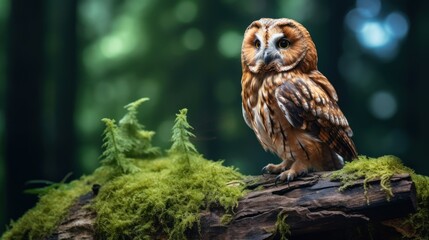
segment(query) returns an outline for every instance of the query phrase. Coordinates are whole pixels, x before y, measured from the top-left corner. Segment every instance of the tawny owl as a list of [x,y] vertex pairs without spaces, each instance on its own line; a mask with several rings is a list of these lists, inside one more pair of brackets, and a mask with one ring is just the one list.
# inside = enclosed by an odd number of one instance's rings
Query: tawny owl
[[263,18],[250,24],[245,33],[241,51],[242,71],[242,102],[243,116],[248,126],[253,129],[263,148],[276,154],[283,160],[280,164],[269,164],[262,169],[271,173],[278,173],[277,181],[291,181],[296,177],[311,171],[332,170],[341,168],[346,160],[351,160],[357,157],[355,146],[351,138],[353,134],[347,120],[337,104],[338,97],[334,88],[328,80],[317,68],[317,54],[315,46],[308,31],[299,23],[293,20],[284,18],[280,19]]

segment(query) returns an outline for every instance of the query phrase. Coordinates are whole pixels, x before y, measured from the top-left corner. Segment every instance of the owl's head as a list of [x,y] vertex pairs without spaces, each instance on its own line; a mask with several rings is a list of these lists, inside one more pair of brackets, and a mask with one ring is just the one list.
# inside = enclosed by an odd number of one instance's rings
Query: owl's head
[[309,33],[304,26],[294,20],[285,18],[277,19],[262,18],[260,20],[252,22],[246,30],[244,35],[241,56],[243,71],[247,69],[254,73],[265,73],[270,71],[283,72],[296,68],[300,68],[304,72],[317,69],[317,51]]

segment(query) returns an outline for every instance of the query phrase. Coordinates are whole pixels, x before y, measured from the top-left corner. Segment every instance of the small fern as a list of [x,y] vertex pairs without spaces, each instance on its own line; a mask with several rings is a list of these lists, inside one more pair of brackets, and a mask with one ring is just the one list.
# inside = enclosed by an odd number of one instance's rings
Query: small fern
[[152,146],[151,142],[152,138],[155,133],[154,131],[148,131],[144,130],[144,125],[140,124],[137,118],[138,113],[137,108],[143,103],[149,100],[149,98],[142,98],[129,104],[124,107],[128,111],[125,115],[119,122],[120,134],[129,141],[130,147],[124,154],[128,157],[135,158],[145,158],[150,157],[159,156],[161,152],[159,148]]
[[106,127],[103,140],[104,142],[103,147],[105,150],[101,156],[103,164],[118,167],[122,173],[134,173],[139,171],[140,169],[134,165],[132,161],[136,158],[141,159],[152,157],[159,156],[161,152],[158,147],[153,147],[151,143],[152,138],[155,133],[156,132],[144,130],[144,126],[140,124],[137,118],[138,113],[137,108],[143,103],[149,100],[148,98],[142,98],[125,106],[127,112],[119,122],[119,127],[114,120],[105,118],[101,120],[105,123]]
[[190,137],[195,137],[195,135],[189,130],[194,128],[190,125],[187,120],[187,109],[185,108],[180,110],[176,116],[175,123],[172,129],[172,136],[171,140],[173,143],[169,151],[171,153],[175,153],[179,154],[182,163],[188,166],[190,165],[191,157],[197,155],[198,153],[194,145],[190,141]]
[[104,131],[103,146],[105,149],[101,156],[103,159],[102,164],[111,166],[119,168],[122,173],[134,173],[139,171],[139,168],[132,164],[126,157],[124,153],[131,150],[132,146],[132,142],[128,139],[123,137],[123,135],[117,126],[115,120],[104,118],[101,120],[105,123],[106,127]]

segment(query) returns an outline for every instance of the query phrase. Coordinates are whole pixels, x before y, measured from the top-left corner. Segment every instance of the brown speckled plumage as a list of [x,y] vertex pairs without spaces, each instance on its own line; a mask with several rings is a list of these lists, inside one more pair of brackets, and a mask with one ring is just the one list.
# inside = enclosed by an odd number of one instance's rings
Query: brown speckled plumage
[[248,27],[245,33],[242,48],[242,98],[243,116],[248,126],[253,129],[263,148],[276,154],[284,161],[277,165],[269,164],[263,169],[272,173],[279,173],[279,181],[291,180],[298,175],[306,173],[310,170],[330,170],[342,168],[343,160],[351,160],[357,157],[357,153],[351,137],[353,133],[345,117],[337,104],[338,99],[335,89],[324,75],[317,70],[317,54],[315,46],[307,30],[299,23],[290,19],[268,19],[264,18],[254,22]]

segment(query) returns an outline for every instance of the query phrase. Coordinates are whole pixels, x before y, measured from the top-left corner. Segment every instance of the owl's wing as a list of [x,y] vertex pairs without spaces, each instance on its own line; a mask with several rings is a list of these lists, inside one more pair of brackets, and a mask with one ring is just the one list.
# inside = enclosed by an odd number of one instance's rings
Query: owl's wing
[[[335,152],[347,160],[351,160],[357,156],[354,144],[351,139],[353,133],[344,115],[340,109],[337,103],[335,90],[325,77],[322,75],[315,81],[309,77],[302,76],[293,78],[286,81],[276,89],[275,95],[278,105],[288,121],[293,127],[302,129],[306,131],[327,144]],[[330,85],[331,89],[327,89]]]

